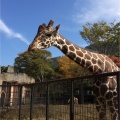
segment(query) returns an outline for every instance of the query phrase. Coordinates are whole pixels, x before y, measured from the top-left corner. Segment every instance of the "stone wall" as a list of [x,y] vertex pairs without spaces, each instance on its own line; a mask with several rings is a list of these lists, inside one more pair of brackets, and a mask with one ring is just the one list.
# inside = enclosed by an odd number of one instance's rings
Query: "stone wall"
[[[0,85],[12,85],[10,86],[3,86],[5,87],[0,86],[0,106],[9,105],[7,106],[11,105],[10,106],[15,104],[19,104],[19,99],[16,100],[16,98],[20,98],[18,97],[19,95],[19,86],[13,86],[16,85],[27,83],[27,84],[34,83],[35,81],[35,79],[31,77],[24,73],[14,73],[14,67],[10,66],[8,66],[7,73],[0,73]],[[22,87],[22,100],[25,96],[27,91],[29,91],[31,90],[27,87]],[[1,102],[2,101],[4,102]]]
[[[3,77],[0,77],[0,84],[0,86],[2,82],[1,81],[5,81],[10,82],[17,81],[19,83],[29,83],[27,84],[32,83],[36,82],[35,81],[35,79],[31,77],[24,73],[14,73],[14,67],[13,67],[9,65],[8,68],[7,73],[3,73],[1,74]],[[4,77],[4,79],[2,78]]]
[[30,77],[24,73],[5,73],[6,78],[5,76],[6,81],[10,81],[8,82],[13,81],[18,81],[18,83],[34,83],[35,82],[34,78]]

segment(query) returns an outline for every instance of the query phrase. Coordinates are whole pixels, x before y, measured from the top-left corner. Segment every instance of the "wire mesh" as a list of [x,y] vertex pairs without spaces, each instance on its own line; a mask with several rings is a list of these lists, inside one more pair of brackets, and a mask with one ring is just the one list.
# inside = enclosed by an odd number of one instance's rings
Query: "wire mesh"
[[[111,99],[111,95],[112,94],[104,95],[104,93],[105,89],[103,87],[99,88],[99,86],[94,93],[93,91],[94,89],[94,85],[101,86],[102,83],[106,82],[105,80],[107,76],[111,76],[115,75],[119,80],[119,73],[120,75],[119,71],[118,73],[110,73],[105,75],[95,76],[88,76],[77,78],[66,79],[60,80],[50,81],[41,83],[27,84],[12,84],[5,82],[0,87],[0,119],[5,120],[13,120],[11,119],[18,120],[49,120],[99,120],[99,116],[98,111],[96,108],[96,98],[94,94],[95,93],[96,94],[97,93],[99,97],[100,95],[101,104],[103,104],[106,106],[104,110],[106,112],[105,119],[106,120],[113,120],[113,118],[111,118],[110,109],[110,104],[103,99],[101,99],[102,94],[105,98]],[[111,89],[109,89],[110,93],[111,93]]]

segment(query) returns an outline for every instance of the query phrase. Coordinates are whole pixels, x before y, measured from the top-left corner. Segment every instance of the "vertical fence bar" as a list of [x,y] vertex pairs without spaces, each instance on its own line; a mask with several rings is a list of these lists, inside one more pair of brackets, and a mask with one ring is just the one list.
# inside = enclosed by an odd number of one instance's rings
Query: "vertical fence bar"
[[33,85],[31,85],[31,93],[30,106],[30,120],[32,120],[32,113],[33,101]]
[[118,98],[118,120],[120,120],[120,72],[118,72],[117,77],[117,86]]
[[71,80],[71,84],[70,97],[70,120],[74,120],[74,92],[73,94],[74,88],[74,82],[75,81]]
[[84,88],[83,81],[81,81],[80,84],[80,103],[83,104],[84,104]]
[[22,99],[22,85],[20,85],[20,89],[19,96],[19,120],[21,120],[21,111]]
[[46,120],[49,120],[49,84],[47,84],[46,97]]

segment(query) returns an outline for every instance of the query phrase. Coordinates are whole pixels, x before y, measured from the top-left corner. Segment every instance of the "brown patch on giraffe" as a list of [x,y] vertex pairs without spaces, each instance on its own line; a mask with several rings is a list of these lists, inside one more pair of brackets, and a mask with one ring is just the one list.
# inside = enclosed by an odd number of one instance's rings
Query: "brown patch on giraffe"
[[91,64],[91,62],[90,61],[86,61],[86,66],[88,66],[88,68]]
[[113,99],[115,108],[118,109],[118,97],[114,97]]
[[80,51],[76,51],[76,54],[81,57],[83,57],[83,53]]
[[71,45],[71,42],[67,41],[66,42],[67,45]]
[[84,68],[85,63],[86,63],[84,59],[81,60],[81,64]]
[[96,99],[99,99],[97,100],[103,104],[105,104],[105,98],[101,96],[100,96]]
[[90,51],[87,51],[87,53],[89,56],[93,56],[92,55]]
[[[98,72],[98,67],[97,65],[93,65],[94,67],[94,71],[96,72]],[[97,70],[97,71],[96,71],[96,70]]]
[[99,80],[97,80],[95,84],[95,85],[99,87],[101,85],[101,81]]
[[114,99],[112,100],[117,101],[118,99],[118,97],[116,96],[112,98]]
[[94,59],[97,59],[97,56],[94,52],[92,55]]
[[48,45],[44,45],[44,47],[48,47]]
[[40,44],[43,46],[46,44],[44,43]]
[[89,66],[88,69],[91,71],[89,72],[93,72],[93,66]]
[[74,59],[76,56],[76,54],[72,52],[69,52],[68,56],[72,59]]
[[108,78],[109,82],[109,88],[110,90],[114,90],[117,84],[115,80],[112,78]]
[[52,45],[54,42],[51,42]]
[[68,52],[68,48],[67,45],[64,45],[62,48],[63,53],[67,54],[66,53]]
[[65,44],[65,42],[64,41],[60,39],[60,41],[59,39],[60,44]]
[[104,62],[106,56],[102,54],[98,54],[98,58],[102,61]]
[[104,95],[107,91],[108,89],[106,85],[104,84],[103,83],[100,87],[100,92],[103,97]]
[[89,60],[92,58],[88,55],[90,54],[85,54],[85,59],[86,57],[88,61]]
[[71,46],[68,48],[72,51],[76,51],[75,50],[73,46]]
[[[97,62],[99,63],[97,63],[99,67],[100,65],[103,71],[104,69],[104,61],[103,61],[100,59],[99,58]],[[101,70],[100,72],[102,72]]]
[[113,93],[113,96],[117,96],[117,92],[115,90]]
[[109,100],[111,101],[107,101],[107,105],[109,106],[113,106],[113,100]]
[[97,62],[95,58],[92,58],[92,63],[95,64],[97,63],[95,62]]
[[108,72],[112,72],[111,64],[107,61],[105,61],[105,68],[107,69],[104,69]]
[[41,40],[41,36],[36,39]]
[[116,68],[113,64],[112,67],[113,71],[117,70],[116,69]]
[[99,88],[94,85],[93,86],[93,93],[94,93],[96,97],[100,96]]
[[118,117],[117,118],[117,119],[116,118],[116,116],[118,116],[118,111],[117,109],[115,113],[114,111],[113,114],[112,120],[114,120],[118,120]]
[[74,45],[75,49],[79,51],[81,49],[76,45]]
[[46,44],[49,44],[50,42],[51,41],[47,41]]
[[81,48],[81,52],[84,54],[88,53],[87,52],[86,50]]
[[79,64],[80,64],[81,60],[79,57],[78,58],[77,56],[75,61]]
[[114,107],[110,107],[110,110],[113,114],[115,110],[115,108]]
[[107,94],[106,92],[105,98],[108,100],[112,99],[113,97],[113,95],[111,91],[110,90]]

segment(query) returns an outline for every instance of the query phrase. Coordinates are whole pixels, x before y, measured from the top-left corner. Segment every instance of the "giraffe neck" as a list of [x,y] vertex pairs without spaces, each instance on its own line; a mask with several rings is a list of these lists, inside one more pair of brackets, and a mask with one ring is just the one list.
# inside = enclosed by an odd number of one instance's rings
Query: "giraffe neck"
[[[105,72],[109,72],[118,71],[119,68],[114,64],[115,63],[111,61],[113,60],[111,60],[105,55],[92,52],[86,50],[82,48],[81,48],[67,40],[63,37],[60,35],[59,34],[56,44],[53,46],[55,46],[59,49],[67,56],[72,60],[78,64],[79,65],[86,68],[90,71],[95,74],[97,74]],[[107,66],[106,64],[107,62]],[[111,62],[108,62],[109,61]]]

